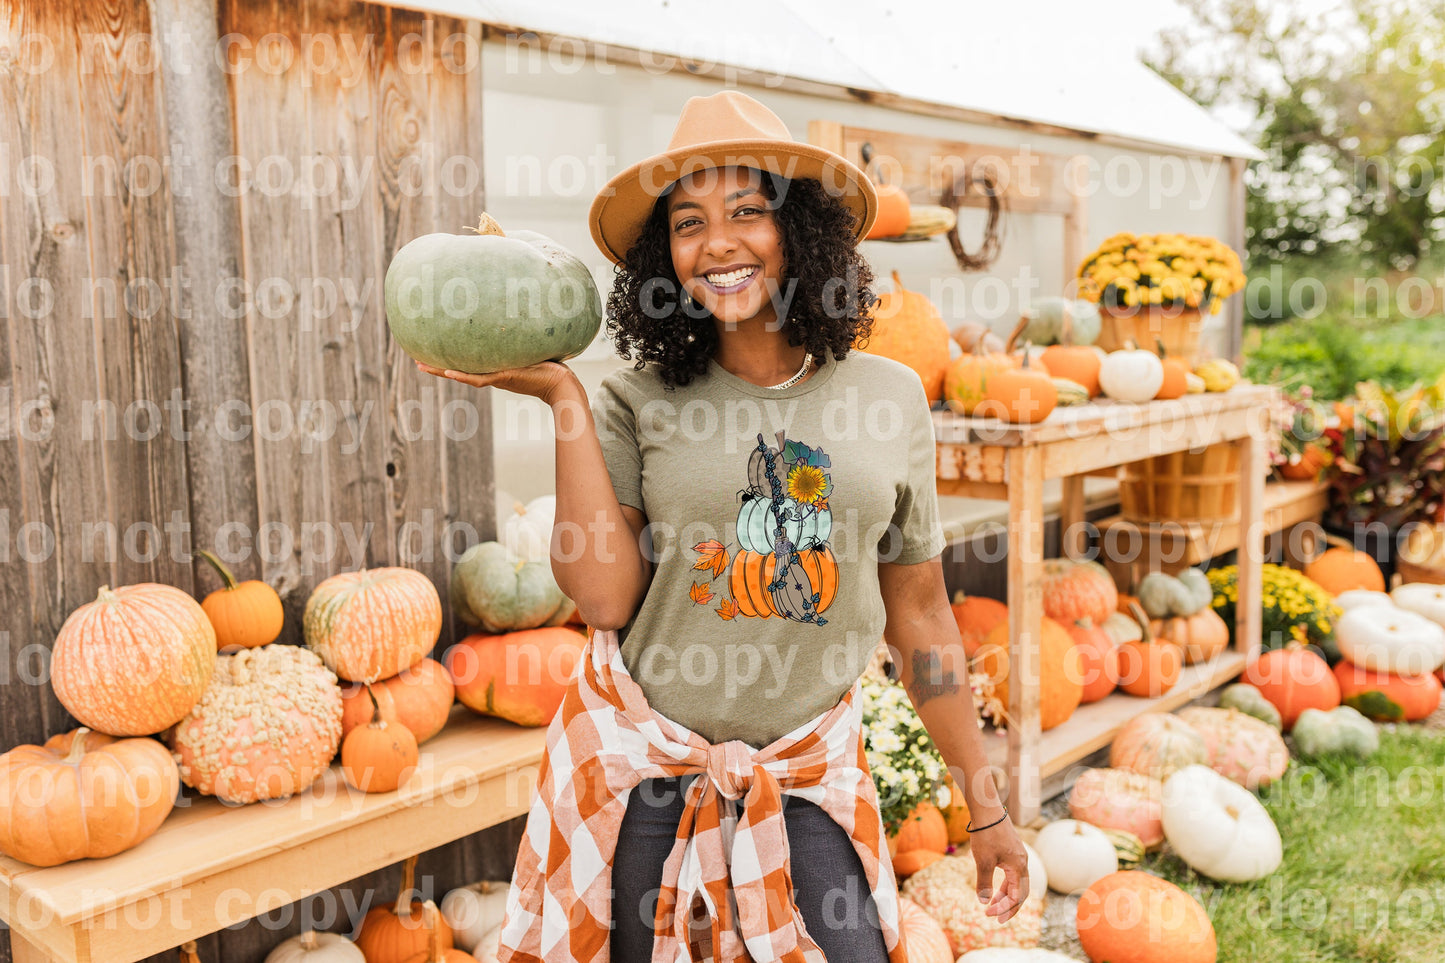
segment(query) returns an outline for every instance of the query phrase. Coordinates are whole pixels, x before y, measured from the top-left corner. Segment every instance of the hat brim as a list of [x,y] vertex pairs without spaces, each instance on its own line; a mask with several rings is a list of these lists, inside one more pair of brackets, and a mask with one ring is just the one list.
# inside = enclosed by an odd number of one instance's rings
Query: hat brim
[[812,145],[771,140],[735,140],[687,147],[656,155],[635,164],[613,177],[595,197],[589,215],[592,237],[603,254],[614,263],[623,263],[627,252],[636,241],[659,196],[676,180],[701,170],[735,166],[751,167],[789,179],[813,179],[819,181],[825,191],[847,205],[857,216],[856,240],[864,239],[878,212],[877,191],[862,170],[836,153]]

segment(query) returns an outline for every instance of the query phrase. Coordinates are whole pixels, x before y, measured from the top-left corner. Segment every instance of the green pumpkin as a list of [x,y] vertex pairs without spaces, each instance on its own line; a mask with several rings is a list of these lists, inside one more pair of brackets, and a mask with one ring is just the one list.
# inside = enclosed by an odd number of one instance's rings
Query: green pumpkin
[[1282,730],[1282,720],[1279,710],[1265,698],[1258,688],[1246,683],[1235,683],[1221,690],[1219,707],[1226,709],[1232,708],[1267,723],[1277,730]]
[[1189,611],[1179,613],[1185,616],[1192,615],[1211,605],[1213,597],[1213,589],[1206,574],[1197,568],[1189,568],[1180,572],[1175,576],[1190,595],[1191,599]]
[[550,561],[524,562],[514,559],[499,542],[486,542],[470,547],[454,565],[449,587],[449,599],[458,616],[464,623],[497,633],[561,624],[575,609],[574,604],[563,594],[552,575]]
[[1024,314],[1028,321],[1017,341],[1030,341],[1037,346],[1059,343],[1062,332],[1065,308],[1072,309],[1072,343],[1078,345],[1093,345],[1100,333],[1101,321],[1098,306],[1092,302],[1055,297],[1046,297],[1033,302]]
[[1140,838],[1135,834],[1126,830],[1103,828],[1102,831],[1114,846],[1121,871],[1136,868],[1142,861],[1145,854],[1145,848]]
[[1327,712],[1311,708],[1305,709],[1297,719],[1291,734],[1300,753],[1306,756],[1316,756],[1333,753],[1351,754],[1360,759],[1367,759],[1378,749],[1379,739],[1375,725],[1350,706],[1339,706]]
[[550,239],[530,231],[516,231],[508,236],[485,214],[476,235],[429,234],[414,239],[396,253],[386,273],[384,289],[387,318],[394,339],[412,358],[433,366],[479,374],[578,356],[596,338],[602,319],[601,300],[589,270],[575,255]]
[[[800,504],[793,498],[786,497],[782,500],[779,514],[784,516],[782,527],[786,538],[799,551],[815,548],[826,542],[831,533],[831,511],[827,509],[816,509]],[[741,549],[761,554],[770,554],[773,550],[777,525],[769,498],[753,496],[745,499],[740,509],[737,522],[737,537]]]

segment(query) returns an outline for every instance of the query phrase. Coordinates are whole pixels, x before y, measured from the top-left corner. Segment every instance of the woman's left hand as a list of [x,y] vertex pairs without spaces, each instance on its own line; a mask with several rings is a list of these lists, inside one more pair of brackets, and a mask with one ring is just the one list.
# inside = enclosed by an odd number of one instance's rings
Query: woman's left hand
[[[977,891],[980,901],[988,902],[985,913],[1001,924],[1012,918],[1023,904],[1029,893],[1029,878],[1027,853],[1010,820],[1005,818],[1000,824],[971,834],[969,844],[977,866]],[[1005,876],[1002,885],[994,892],[993,883],[996,868],[1001,868]]]

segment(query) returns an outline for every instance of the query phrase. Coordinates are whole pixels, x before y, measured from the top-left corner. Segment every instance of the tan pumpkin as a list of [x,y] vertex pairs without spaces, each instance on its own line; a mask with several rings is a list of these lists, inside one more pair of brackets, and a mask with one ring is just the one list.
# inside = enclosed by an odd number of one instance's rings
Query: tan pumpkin
[[279,637],[284,624],[284,610],[278,592],[265,582],[258,580],[237,581],[233,573],[212,552],[202,550],[196,553],[221,576],[223,587],[208,594],[201,602],[201,606],[215,628],[217,649],[225,650],[232,647],[251,648],[272,643]]
[[947,934],[937,920],[911,900],[899,896],[899,923],[908,952],[909,963],[954,963],[955,955],[952,951]]
[[559,708],[581,656],[584,639],[578,632],[564,627],[547,627],[491,636],[478,634],[469,636],[456,644],[447,652],[446,663],[455,685],[458,700],[475,712],[499,717],[523,726],[542,726],[548,724]]
[[1380,567],[1368,553],[1356,549],[1347,541],[1334,536],[1326,536],[1326,542],[1331,546],[1318,557],[1304,566],[1303,573],[1332,595],[1339,595],[1346,591],[1361,589],[1372,591],[1386,591],[1386,583]]
[[996,626],[1007,621],[1008,611],[1005,604],[994,599],[980,596],[967,596],[960,590],[955,593],[951,606],[951,610],[959,630],[966,656],[972,658]]
[[417,741],[411,730],[397,722],[384,718],[374,693],[368,685],[366,689],[372,706],[372,719],[365,725],[356,727],[344,738],[341,749],[342,773],[348,784],[364,792],[392,792],[406,782],[415,771],[419,756]]
[[417,856],[404,860],[397,900],[371,908],[363,919],[356,938],[356,943],[366,957],[367,963],[402,963],[430,950],[433,938],[441,949],[451,949],[454,945],[453,932],[439,913],[428,927],[425,915],[426,902],[415,896],[415,875]]
[[988,326],[979,322],[967,321],[955,326],[950,333],[954,341],[958,344],[963,354],[971,354],[977,344],[982,340],[985,352],[1004,353],[1005,344],[1002,338],[992,332]]
[[1179,681],[1183,664],[1183,652],[1178,646],[1155,640],[1149,626],[1149,622],[1141,607],[1135,604],[1131,606],[1136,623],[1141,627],[1140,639],[1122,641],[1118,648],[1118,672],[1119,688],[1130,695],[1143,698],[1157,698],[1170,690]]
[[949,332],[937,309],[925,295],[905,289],[898,272],[893,271],[896,291],[883,294],[873,310],[871,332],[866,340],[854,346],[860,351],[894,359],[912,368],[919,375],[929,401],[939,401],[943,396],[944,377],[950,361]]
[[200,700],[170,734],[172,747],[178,754],[182,781],[199,791],[238,805],[290,796],[308,787],[326,770],[338,750],[341,736],[342,696],[334,676],[312,651],[296,646],[275,644],[212,657],[217,665],[212,682]]
[[1127,722],[1115,738],[1110,748],[1110,766],[1163,780],[1184,767],[1194,764],[1208,765],[1208,746],[1199,732],[1178,716],[1167,713],[1146,713]]
[[1223,619],[1211,608],[1203,608],[1192,616],[1150,620],[1150,631],[1156,640],[1170,642],[1180,648],[1185,666],[1214,658],[1228,647],[1229,631]]
[[115,736],[138,736],[160,733],[183,718],[205,691],[215,667],[216,637],[212,624],[201,606],[185,592],[168,585],[145,583],[113,589],[103,585],[95,601],[79,606],[66,620],[55,639],[51,664],[51,684],[60,702],[84,727]]
[[[371,686],[383,717],[407,727],[420,744],[433,737],[445,726],[455,699],[455,688],[450,675],[442,664],[428,658],[420,661],[398,675]],[[369,722],[372,715],[371,701],[363,684],[349,683],[343,687],[343,739],[355,727]]]
[[1043,560],[1043,604],[1045,615],[1061,623],[1067,624],[1086,619],[1097,625],[1102,625],[1118,604],[1118,591],[1112,577],[1102,565],[1094,561],[1078,562],[1065,558]]
[[427,656],[437,642],[442,623],[442,605],[435,585],[423,574],[410,568],[388,567],[334,575],[319,584],[308,600],[304,615],[305,642],[340,679],[356,682],[376,682],[392,677]]
[[82,728],[48,740],[44,746],[20,745],[0,756],[0,852],[31,866],[48,867],[79,859],[107,857],[129,849],[151,836],[171,812],[181,784],[175,763],[162,743],[146,738],[114,739]]
[[975,346],[972,352],[952,361],[946,370],[943,388],[943,399],[951,410],[959,414],[972,415],[984,399],[988,387],[994,377],[1017,367],[1018,362],[1008,354],[991,351],[982,339]]
[[[1041,671],[1039,697],[1041,729],[1048,730],[1064,723],[1080,705],[1083,694],[1083,665],[1072,638],[1060,623],[1046,616],[1041,622],[1039,663]],[[984,697],[995,699],[1006,708],[1009,703],[1010,674],[1007,623],[995,627],[979,651],[973,671],[984,679]]]
[[999,372],[989,382],[982,402],[974,412],[980,416],[995,417],[1014,424],[1033,424],[1043,421],[1058,404],[1058,390],[1046,368],[1031,366],[1027,344],[1020,367]]

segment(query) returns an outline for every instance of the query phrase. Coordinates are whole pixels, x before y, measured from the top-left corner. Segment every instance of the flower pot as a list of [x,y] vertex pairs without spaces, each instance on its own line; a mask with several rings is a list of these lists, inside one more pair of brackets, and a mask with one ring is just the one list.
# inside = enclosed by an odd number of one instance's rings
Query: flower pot
[[1200,339],[1204,321],[1203,316],[1197,308],[1177,307],[1171,305],[1123,306],[1101,305],[1101,332],[1095,344],[1109,352],[1125,347],[1125,342],[1132,341],[1139,347],[1151,351],[1156,349],[1156,339],[1162,341],[1168,356],[1178,358],[1192,366],[1198,359]]

